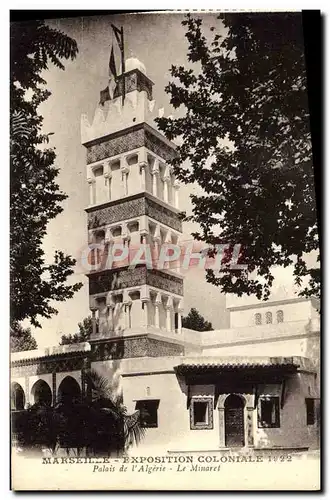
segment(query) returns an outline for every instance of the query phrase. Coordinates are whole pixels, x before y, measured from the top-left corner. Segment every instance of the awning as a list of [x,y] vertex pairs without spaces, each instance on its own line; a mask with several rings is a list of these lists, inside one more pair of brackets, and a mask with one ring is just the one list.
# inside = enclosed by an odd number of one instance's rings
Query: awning
[[302,371],[316,372],[308,358],[298,357],[235,357],[219,358],[209,357],[197,358],[187,358],[174,368],[177,373],[181,375],[198,374],[196,373],[205,374],[238,373],[254,373],[258,372],[273,373],[294,373],[299,370]]
[[173,368],[178,376],[184,377],[187,388],[187,408],[190,404],[191,394],[191,387],[194,385],[214,385],[215,389],[214,396],[214,408],[216,406],[219,394],[235,392],[250,393],[254,395],[254,407],[256,407],[259,396],[259,387],[264,384],[278,384],[282,409],[286,398],[286,383],[292,374],[302,371],[310,373],[315,373],[315,367],[309,358],[296,357],[211,357],[202,357],[186,358],[178,365]]

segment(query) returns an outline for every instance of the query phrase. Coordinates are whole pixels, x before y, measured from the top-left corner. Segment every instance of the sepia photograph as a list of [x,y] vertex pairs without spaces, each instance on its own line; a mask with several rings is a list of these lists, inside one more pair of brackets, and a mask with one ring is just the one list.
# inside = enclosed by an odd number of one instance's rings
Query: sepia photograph
[[[81,11],[43,11],[43,16],[32,10],[26,18],[13,10],[10,23],[10,390],[11,488],[16,491],[60,490],[319,491],[321,469],[320,320],[321,308],[320,227],[316,177],[317,163],[311,117],[310,72],[307,65],[306,16],[303,11]],[[321,12],[309,12],[315,21]]]

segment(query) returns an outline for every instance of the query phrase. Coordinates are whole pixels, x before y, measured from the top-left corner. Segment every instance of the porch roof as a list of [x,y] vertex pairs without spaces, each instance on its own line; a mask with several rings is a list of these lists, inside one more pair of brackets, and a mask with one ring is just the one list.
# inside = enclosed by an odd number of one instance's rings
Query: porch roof
[[175,371],[180,374],[238,372],[259,372],[268,371],[266,372],[280,371],[284,373],[293,373],[298,370],[311,371],[315,371],[309,359],[301,357],[231,357],[223,358],[205,357],[199,358],[187,358],[180,364],[174,367]]

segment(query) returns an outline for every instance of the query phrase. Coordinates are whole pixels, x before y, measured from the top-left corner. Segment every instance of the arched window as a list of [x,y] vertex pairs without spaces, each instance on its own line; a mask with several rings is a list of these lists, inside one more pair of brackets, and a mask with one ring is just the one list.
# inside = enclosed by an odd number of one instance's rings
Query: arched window
[[266,312],[266,324],[271,324],[272,322],[272,313],[270,312]]
[[23,410],[25,405],[25,396],[24,391],[21,386],[21,385],[15,382],[11,384],[11,409],[14,410]]
[[51,390],[49,386],[44,380],[40,379],[33,386],[31,390],[32,398],[34,402],[34,404],[45,405],[46,405],[50,406],[52,402],[52,394]]
[[257,325],[261,325],[262,323],[262,318],[260,313],[256,313],[255,316],[255,324]]
[[70,376],[66,376],[62,381],[59,387],[58,392],[58,399],[60,403],[67,404],[76,403],[81,401],[81,390],[79,385],[75,379]]
[[283,310],[279,310],[279,312],[278,310],[276,314],[277,318],[277,323],[282,323],[284,321],[284,317]]

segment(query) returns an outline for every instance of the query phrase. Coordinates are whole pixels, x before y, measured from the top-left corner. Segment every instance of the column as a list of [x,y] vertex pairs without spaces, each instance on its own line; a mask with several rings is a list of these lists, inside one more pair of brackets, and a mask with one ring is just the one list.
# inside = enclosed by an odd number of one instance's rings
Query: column
[[97,309],[98,308],[95,307],[91,308],[92,316],[92,335],[95,336],[96,336],[97,332],[96,313]]
[[30,402],[30,393],[29,380],[29,376],[26,375],[25,378],[25,408],[27,408],[29,406]]
[[156,160],[155,158],[154,163],[152,170],[152,182],[153,180],[152,194],[157,197],[158,197],[158,186],[159,168],[159,162],[157,158]]
[[132,301],[127,291],[124,291],[123,295],[124,313],[124,321],[125,329],[131,328],[130,327],[130,309]]
[[147,237],[148,233],[143,231],[140,231],[141,243],[142,245],[146,245],[147,243]]
[[125,158],[121,158],[121,165],[120,169],[122,174],[124,196],[128,195],[128,182],[129,166],[127,163]]
[[179,209],[179,191],[180,185],[178,180],[176,179],[173,184],[174,192],[174,204],[175,208]]
[[178,307],[178,329],[177,327],[178,334],[181,334],[182,332],[182,316],[184,308],[182,299],[180,301]]
[[142,306],[144,313],[143,326],[147,328],[148,326],[149,321],[148,312],[148,303],[150,299],[144,298],[143,298],[141,302],[142,302]]
[[143,285],[141,288],[140,293],[142,308],[144,313],[143,324],[144,327],[147,328],[149,323],[148,308],[148,303],[150,300],[149,286]]
[[144,161],[139,164],[140,170],[140,187],[142,191],[145,191],[146,189],[146,170],[148,165],[146,161],[145,163]]
[[155,300],[155,326],[156,328],[160,328],[160,307],[162,300],[161,302],[161,297],[160,293],[158,293]]
[[172,331],[172,320],[173,302],[172,297],[168,297],[166,307],[166,329],[168,332]]
[[169,186],[171,179],[169,171],[169,166],[167,165],[165,169],[164,178],[163,177],[164,183],[164,201],[167,203],[169,203]]
[[99,304],[98,312],[99,316],[99,320],[98,329],[100,335],[104,336],[108,334],[109,324],[109,309],[107,304],[103,302]]
[[112,333],[115,329],[115,318],[114,314],[115,308],[115,304],[111,304],[109,307],[110,315],[109,313],[110,319],[110,331],[112,331]]
[[244,414],[245,418],[246,416],[245,429],[245,444],[249,447],[253,448],[254,446],[254,410],[254,399],[253,395],[249,395],[245,394],[246,402],[246,406]]
[[90,178],[87,179],[87,181],[89,185],[89,204],[92,205],[95,203],[95,198],[94,194],[95,188],[95,179],[90,177]]
[[126,254],[126,250],[124,255],[128,255],[127,256],[125,260],[127,261],[125,265],[129,264],[130,262],[129,246],[130,240],[131,239],[127,225],[124,221],[122,224],[122,240],[124,244],[124,247],[127,247],[128,253]]
[[219,446],[220,448],[224,448],[226,446],[225,443],[225,410],[223,402],[220,407],[220,405],[218,406],[219,426]]
[[90,372],[91,362],[89,356],[86,356],[83,361],[83,366],[81,370],[81,377],[82,397],[82,401],[86,400],[90,402],[91,396],[91,388],[89,384],[87,384],[87,376]]
[[52,405],[55,406],[56,404],[56,371],[52,372]]
[[115,306],[114,297],[112,292],[108,292],[106,300],[106,304],[108,308],[109,314],[109,329],[110,331],[114,331],[115,327],[114,322],[114,312]]
[[153,261],[154,265],[157,266],[158,266],[159,259],[160,255],[160,248],[161,242],[160,227],[157,223],[153,239],[154,244]]
[[[111,247],[114,242],[114,241],[111,230],[108,226],[108,228],[106,228],[105,233],[104,243],[110,247]],[[108,253],[109,255],[109,251],[108,249]]]
[[110,161],[106,161],[104,164],[104,175],[107,185],[108,189],[107,192],[108,200],[111,200],[111,184],[112,174],[111,165]]
[[[164,242],[165,245],[171,244],[172,243],[171,232],[172,231],[167,231]],[[170,261],[166,260],[164,263],[164,269],[169,269],[171,265]],[[173,261],[173,264],[175,265],[175,261]]]
[[139,219],[139,227],[140,241],[142,244],[146,244],[148,242],[147,239],[149,233],[149,229],[148,218],[145,216],[141,216]]

